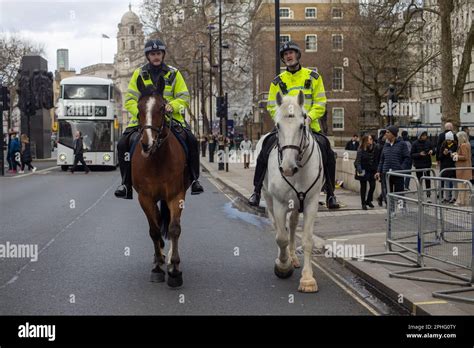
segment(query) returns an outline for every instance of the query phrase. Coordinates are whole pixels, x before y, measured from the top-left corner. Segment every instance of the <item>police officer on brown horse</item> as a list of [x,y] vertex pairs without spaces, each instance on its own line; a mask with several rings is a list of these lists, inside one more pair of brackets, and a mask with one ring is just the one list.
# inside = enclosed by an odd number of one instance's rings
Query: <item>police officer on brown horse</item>
[[184,117],[184,111],[188,107],[190,96],[184,79],[178,69],[164,63],[164,59],[166,52],[166,48],[163,42],[155,39],[156,40],[149,40],[146,44],[144,50],[148,63],[141,67],[135,70],[128,86],[125,103],[125,108],[130,112],[131,117],[127,127],[117,145],[118,151],[118,157],[122,179],[122,185],[114,192],[117,197],[128,199],[132,199],[131,155],[130,150],[132,139],[139,134],[138,109],[138,102],[142,93],[148,88],[156,88],[156,85],[161,77],[165,80],[164,98],[167,102],[165,107],[167,114],[173,118],[173,121],[178,123],[186,134],[186,143],[188,151],[188,167],[192,181],[191,194],[198,194],[204,191],[198,180],[200,167],[198,142],[186,123]]

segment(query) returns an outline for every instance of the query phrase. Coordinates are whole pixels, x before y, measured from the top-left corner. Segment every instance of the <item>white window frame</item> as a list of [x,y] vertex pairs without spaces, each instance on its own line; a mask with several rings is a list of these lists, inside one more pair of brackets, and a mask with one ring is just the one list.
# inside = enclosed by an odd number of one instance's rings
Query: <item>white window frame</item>
[[[335,91],[343,91],[344,89],[344,68],[342,67],[333,67],[332,80],[332,90]],[[341,88],[339,89],[334,89],[334,73],[336,69],[340,69],[342,73],[341,78]]]
[[[333,7],[331,10],[331,17],[332,19],[336,19],[338,20],[343,19],[343,9],[340,7]],[[334,14],[334,10],[336,10],[337,9],[341,11],[341,16],[339,17],[335,17]]]
[[[317,19],[317,8],[315,7],[306,7],[305,10],[305,19]],[[308,17],[307,14],[307,10],[310,10],[313,9],[315,10],[315,16],[313,17]]]
[[[317,34],[306,34],[305,37],[305,52],[317,52],[318,48],[318,38]],[[310,36],[314,36],[316,39],[316,48],[314,49],[308,49],[307,46],[307,38]]]
[[[279,11],[280,18],[287,19],[291,19],[291,9],[288,7],[281,7],[280,6]],[[288,16],[282,16],[281,13],[282,10],[288,10]]]
[[287,36],[288,37],[288,41],[284,41],[286,42],[291,41],[291,35],[289,34],[280,34],[280,45],[281,45],[283,44],[281,40],[282,35],[283,36]]
[[[333,131],[344,131],[345,123],[345,111],[343,107],[333,107],[332,110],[332,127]],[[336,128],[334,127],[335,123],[334,121],[335,119],[335,110],[342,110],[342,123],[342,128]],[[337,122],[340,123],[341,123],[341,122]]]
[[[342,52],[344,48],[344,38],[343,34],[332,34],[332,50],[338,52]],[[341,38],[341,48],[334,48],[334,37],[336,36],[340,36]]]

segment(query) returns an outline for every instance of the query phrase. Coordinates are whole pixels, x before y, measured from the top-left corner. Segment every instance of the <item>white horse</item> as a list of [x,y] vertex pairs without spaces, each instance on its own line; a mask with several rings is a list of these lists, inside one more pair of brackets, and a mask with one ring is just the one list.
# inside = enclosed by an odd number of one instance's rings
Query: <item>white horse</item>
[[[273,221],[276,232],[276,239],[279,249],[278,257],[275,261],[274,273],[280,278],[287,278],[292,275],[294,268],[299,268],[300,264],[295,251],[295,232],[299,218],[299,212],[303,213],[304,219],[303,236],[304,264],[298,290],[302,292],[318,292],[317,282],[314,277],[311,263],[313,244],[313,228],[318,209],[319,197],[324,179],[321,153],[318,145],[312,135],[309,127],[310,119],[306,115],[304,107],[304,95],[302,91],[295,97],[277,95],[277,107],[275,121],[278,132],[278,146],[270,152],[267,171],[263,185],[263,196],[266,202],[269,215]],[[260,152],[265,135],[259,141],[256,147],[257,154]]]

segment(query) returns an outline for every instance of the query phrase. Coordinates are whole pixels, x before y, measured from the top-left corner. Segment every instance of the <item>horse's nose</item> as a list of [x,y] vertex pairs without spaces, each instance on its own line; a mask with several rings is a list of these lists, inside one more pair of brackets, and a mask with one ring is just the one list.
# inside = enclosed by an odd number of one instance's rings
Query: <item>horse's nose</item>
[[293,174],[296,174],[298,171],[298,167],[294,167],[293,170]]
[[147,152],[148,150],[148,144],[142,143],[142,147],[144,152]]

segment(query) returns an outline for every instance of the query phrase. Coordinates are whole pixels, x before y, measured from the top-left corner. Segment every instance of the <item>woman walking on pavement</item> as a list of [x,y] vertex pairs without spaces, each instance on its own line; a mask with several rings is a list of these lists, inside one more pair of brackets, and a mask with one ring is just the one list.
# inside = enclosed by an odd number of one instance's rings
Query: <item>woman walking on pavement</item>
[[83,155],[84,150],[83,148],[83,144],[82,135],[80,131],[76,131],[75,135],[74,146],[74,161],[73,166],[71,170],[72,175],[76,169],[78,162],[79,162],[84,166],[85,174],[88,174],[90,170],[87,166],[84,160]]
[[9,135],[10,133],[11,137],[8,147],[8,155],[10,159],[12,167],[12,169],[8,172],[15,174],[17,173],[17,168],[18,166],[21,171],[21,162],[20,164],[21,158],[21,148],[19,140],[17,136],[17,132],[13,130],[10,130]]
[[[465,167],[469,168],[472,167],[471,150],[471,145],[470,145],[467,133],[463,131],[457,133],[458,142],[459,144],[458,148],[457,153],[455,164],[456,167]],[[464,206],[468,206],[470,203],[470,192],[466,191],[468,190],[465,183],[458,183],[458,189],[464,189],[463,191],[459,191],[457,204],[456,202],[455,205]],[[456,178],[470,181],[472,178],[472,169],[460,169],[456,171]]]
[[[360,181],[360,192],[362,208],[363,210],[367,210],[367,206],[374,208],[372,202],[375,189],[375,178],[374,176],[377,170],[375,159],[374,144],[373,137],[370,135],[364,135],[361,140],[361,144],[357,152],[357,156],[354,165],[356,169],[355,179]],[[367,195],[367,183],[369,183],[369,190]]]
[[26,134],[22,134],[21,137],[21,161],[22,161],[20,173],[24,173],[25,164],[33,173],[35,172],[37,168],[31,165],[32,159],[30,145],[28,136]]
[[[440,147],[440,151],[438,157],[440,164],[440,171],[447,168],[455,168],[455,163],[453,157],[457,150],[457,143],[455,139],[454,133],[452,131],[448,131],[445,135],[445,139]],[[452,204],[456,202],[456,198],[455,198],[452,190],[453,186],[453,181],[446,181],[446,185],[448,189],[442,191],[442,197],[444,192],[446,192],[442,201],[442,203],[450,203]],[[456,174],[455,170],[446,170],[441,176],[448,179],[456,178]],[[445,185],[444,179],[441,183],[441,188],[443,189]]]

